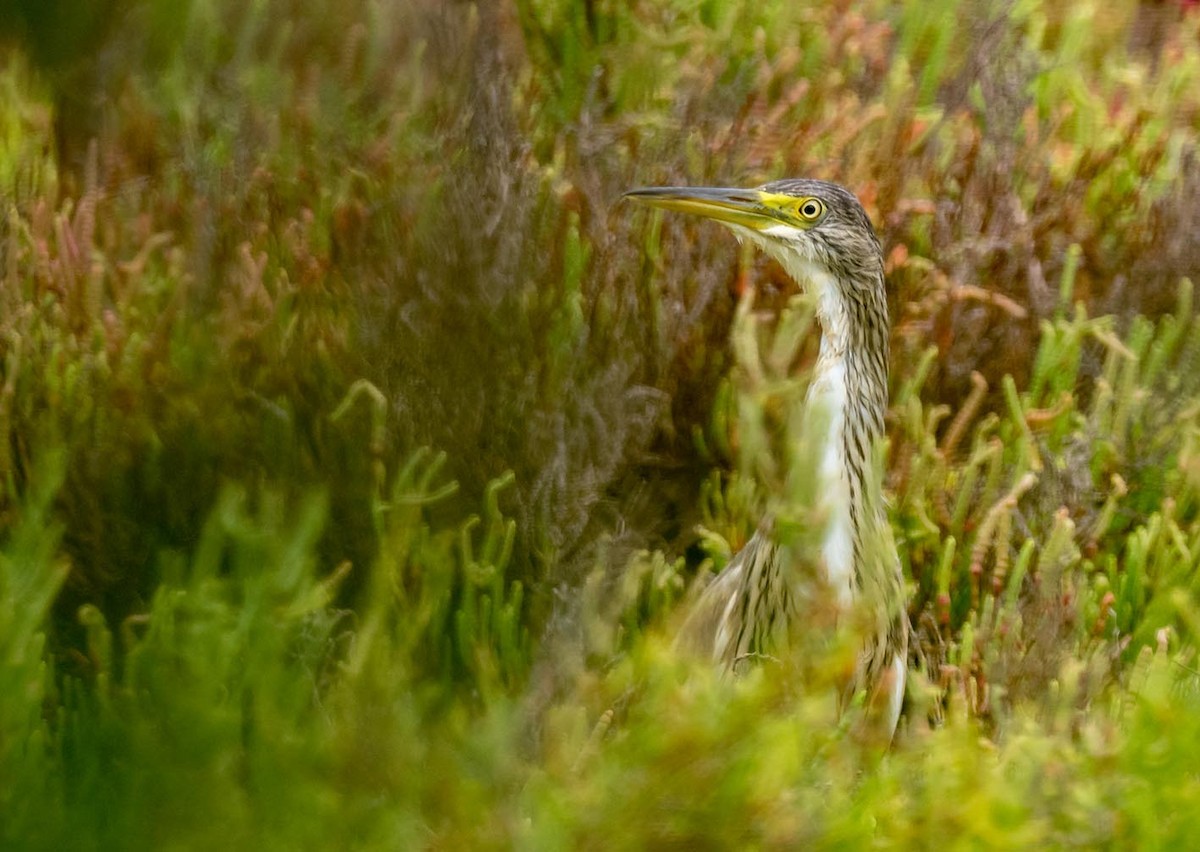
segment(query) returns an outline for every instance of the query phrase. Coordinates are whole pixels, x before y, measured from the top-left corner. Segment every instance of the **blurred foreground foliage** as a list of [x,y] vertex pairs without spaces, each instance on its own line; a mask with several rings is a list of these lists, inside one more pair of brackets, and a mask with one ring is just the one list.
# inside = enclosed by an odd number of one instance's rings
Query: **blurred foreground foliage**
[[[47,35],[34,4],[16,3],[0,34],[13,42],[0,74],[0,843],[5,848],[621,848],[846,845],[1181,845],[1197,831],[1200,752],[1200,335],[1189,282],[1199,277],[1200,20],[1182,11],[1152,39],[1128,37],[1142,13],[1136,5],[918,2],[851,4],[652,2],[332,3],[112,0],[59,36]],[[812,346],[807,315],[780,271],[704,224],[636,213],[614,202],[635,183],[751,183],[786,174],[836,179],[860,193],[885,242],[895,329],[887,485],[917,633],[907,714],[893,750],[882,756],[836,714],[837,679],[854,637],[821,636],[733,684],[669,650],[670,627],[692,578],[720,568],[751,532],[763,508],[805,510],[803,458],[770,438],[792,424]]]

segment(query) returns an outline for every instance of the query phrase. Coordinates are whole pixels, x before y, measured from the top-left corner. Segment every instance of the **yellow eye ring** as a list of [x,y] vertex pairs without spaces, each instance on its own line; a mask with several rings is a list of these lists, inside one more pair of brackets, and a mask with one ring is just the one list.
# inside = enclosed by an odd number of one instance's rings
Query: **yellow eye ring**
[[816,198],[808,198],[801,201],[797,208],[797,211],[801,218],[810,221],[814,221],[819,218],[824,214],[826,208],[823,202]]

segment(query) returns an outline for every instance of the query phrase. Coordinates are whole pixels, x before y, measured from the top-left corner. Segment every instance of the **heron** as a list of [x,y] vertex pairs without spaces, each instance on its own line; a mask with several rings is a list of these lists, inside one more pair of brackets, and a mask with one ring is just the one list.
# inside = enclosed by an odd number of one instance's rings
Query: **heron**
[[[873,449],[883,435],[888,396],[889,322],[881,246],[864,208],[854,194],[837,184],[813,179],[785,179],[752,188],[656,187],[633,189],[624,196],[631,201],[715,220],[774,258],[813,299],[821,344],[805,404],[822,405],[828,426],[818,453],[816,469],[827,520],[820,547],[825,577],[836,598],[839,613],[857,610],[866,616],[862,646],[849,691],[866,690],[868,709],[892,738],[897,725],[905,689],[909,634],[903,576],[888,520],[879,476],[872,469]],[[717,665],[731,672],[739,661],[771,655],[774,638],[791,630],[798,617],[792,572],[798,571],[774,532],[773,520],[767,517],[746,544],[698,597],[681,632],[711,655]]]

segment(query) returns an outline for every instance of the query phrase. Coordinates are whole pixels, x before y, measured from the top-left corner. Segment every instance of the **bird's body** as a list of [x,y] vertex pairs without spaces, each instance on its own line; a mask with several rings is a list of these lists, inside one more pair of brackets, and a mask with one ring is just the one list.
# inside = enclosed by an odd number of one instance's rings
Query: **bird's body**
[[[820,493],[827,518],[821,549],[826,577],[842,610],[868,613],[854,687],[868,690],[868,702],[890,734],[896,726],[905,687],[908,633],[903,580],[886,513],[880,483],[872,464],[874,447],[883,434],[888,390],[888,316],[881,249],[865,211],[853,195],[836,184],[813,180],[783,180],[754,189],[662,188],[635,190],[628,197],[663,208],[696,213],[721,222],[774,257],[795,281],[813,295],[822,338],[808,400],[825,410],[829,427],[819,458]],[[693,644],[702,644],[718,664],[731,670],[741,661],[770,653],[795,624],[794,566],[774,537],[772,519],[768,519],[719,576],[704,589],[684,628]]]

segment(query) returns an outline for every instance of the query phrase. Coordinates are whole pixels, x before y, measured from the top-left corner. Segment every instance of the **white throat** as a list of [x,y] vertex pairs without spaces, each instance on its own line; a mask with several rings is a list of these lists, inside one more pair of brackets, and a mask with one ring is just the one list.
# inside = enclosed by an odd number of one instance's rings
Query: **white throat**
[[[821,496],[827,524],[822,550],[827,576],[841,606],[848,608],[853,604],[855,565],[855,531],[851,505],[851,489],[846,451],[846,419],[850,403],[850,363],[849,318],[837,280],[810,256],[806,236],[791,226],[780,225],[758,233],[734,225],[733,231],[749,238],[781,263],[790,276],[816,298],[817,320],[821,328],[820,352],[808,398],[809,403],[821,406],[830,422],[820,457]],[[776,240],[782,236],[790,243],[785,249]]]
[[844,308],[835,289],[837,283],[823,270],[810,268],[803,279],[811,286],[818,301],[818,319],[822,328],[820,351],[808,397],[810,404],[820,405],[828,420],[828,429],[820,456],[821,493],[827,524],[822,550],[828,578],[842,606],[849,607],[852,602],[855,561],[855,533],[851,509],[851,493],[845,435],[849,386]]
[[828,428],[820,456],[819,471],[822,501],[827,523],[822,552],[828,579],[843,607],[852,605],[855,564],[855,531],[851,508],[851,493],[845,435],[849,386],[848,364],[849,346],[846,308],[837,282],[825,269],[797,252],[775,253],[790,275],[816,298],[817,316],[821,329],[820,351],[808,397],[809,403],[820,406],[828,419]]

